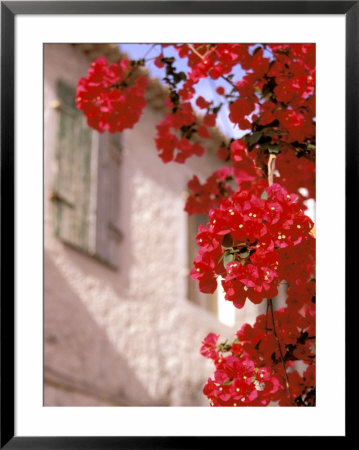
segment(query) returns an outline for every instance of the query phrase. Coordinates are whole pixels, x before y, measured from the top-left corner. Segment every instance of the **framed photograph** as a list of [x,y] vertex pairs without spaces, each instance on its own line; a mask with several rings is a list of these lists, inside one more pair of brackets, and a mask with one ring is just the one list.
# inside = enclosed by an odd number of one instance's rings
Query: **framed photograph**
[[[1,2],[1,449],[197,448],[246,437],[349,437],[346,421],[346,300],[354,291],[354,266],[356,222],[350,214],[358,206],[359,1],[199,1]],[[237,229],[217,223],[231,214]],[[295,311],[303,325],[287,325]],[[290,270],[278,269],[278,259],[292,265]],[[305,304],[298,300],[303,293],[311,298]],[[248,345],[246,332],[254,338]],[[247,235],[242,236],[243,219]]]

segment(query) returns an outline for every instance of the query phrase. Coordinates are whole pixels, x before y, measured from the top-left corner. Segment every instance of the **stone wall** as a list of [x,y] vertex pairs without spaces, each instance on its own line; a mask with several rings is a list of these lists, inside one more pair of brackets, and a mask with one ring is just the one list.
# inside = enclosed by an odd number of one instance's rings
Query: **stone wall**
[[119,270],[113,270],[91,257],[67,246],[54,236],[53,229],[52,203],[49,198],[53,182],[56,127],[56,81],[60,79],[75,86],[79,77],[86,75],[89,61],[79,48],[66,44],[47,44],[44,53],[45,74],[44,93],[45,140],[44,155],[44,247],[45,277],[44,296],[44,405],[55,406],[145,405],[192,406],[209,405],[201,390],[212,370],[211,364],[198,354],[202,339],[211,331],[230,337],[234,330],[220,323],[216,316],[187,300],[187,278],[190,265],[187,254],[187,214],[183,211],[187,181],[196,173],[206,178],[217,167],[216,159],[210,154],[203,158],[195,158],[187,165],[165,164],[158,158],[154,144],[155,126],[161,119],[163,113],[158,109],[147,107],[139,123],[133,129],[122,133],[122,155],[119,167],[120,192],[119,207],[119,225],[124,237],[119,247]]

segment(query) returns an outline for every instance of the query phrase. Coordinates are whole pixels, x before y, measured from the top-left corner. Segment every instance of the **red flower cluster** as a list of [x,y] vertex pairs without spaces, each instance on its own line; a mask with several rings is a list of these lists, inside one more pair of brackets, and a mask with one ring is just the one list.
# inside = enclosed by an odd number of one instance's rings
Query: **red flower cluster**
[[[312,362],[313,356],[313,349],[311,346],[312,333],[315,329],[315,315],[306,314],[291,307],[285,307],[273,312],[273,317],[276,328],[276,332],[281,344],[284,355],[284,360],[292,366],[294,361],[299,360],[305,360],[307,364]],[[246,324],[237,332],[237,338],[241,343],[245,352],[247,352],[257,365],[264,362],[273,365],[279,364],[280,358],[280,354],[274,334],[272,333],[273,321],[269,314],[258,316],[253,326]],[[306,297],[302,304],[311,303],[311,299]],[[294,355],[298,348],[302,351],[302,355]],[[303,358],[305,346],[307,349]],[[282,371],[278,368],[278,372]]]
[[187,63],[191,70],[188,74],[188,77],[179,93],[184,101],[192,98],[195,92],[194,87],[201,79],[209,77],[215,80],[230,73],[236,65],[240,64],[245,69],[252,68],[256,63],[256,58],[249,53],[250,44],[182,44],[176,46],[179,56],[183,58],[187,58]]
[[[291,192],[295,192],[299,194],[301,201],[305,200],[308,198],[315,199],[316,196],[315,191],[315,162],[304,157],[299,157],[294,153],[292,149],[287,146],[282,146],[280,157],[277,158],[276,163],[276,168],[278,171],[281,185]],[[293,166],[300,175],[301,176],[293,176]],[[303,187],[308,191],[307,195],[300,194]]]
[[[315,112],[315,53],[313,44],[297,44],[293,45],[279,44],[262,45],[246,44],[183,44],[175,45],[180,57],[186,58],[190,69],[178,94],[186,102],[196,94],[195,85],[202,79],[208,77],[215,79],[222,77],[232,85],[232,89],[228,93],[230,120],[241,129],[250,131],[245,138],[234,142],[229,146],[219,148],[218,157],[227,161],[231,158],[233,165],[232,173],[240,189],[254,190],[257,183],[259,189],[264,189],[268,157],[269,153],[284,154],[278,161],[276,175],[280,175],[282,185],[289,191],[299,194],[301,203],[308,198],[314,198]],[[201,150],[188,139],[179,141],[177,129],[173,126],[174,133],[168,133],[168,127],[160,135],[160,155],[165,161],[172,160],[182,162],[188,157],[194,154],[200,155]],[[210,123],[209,118],[214,115],[207,112],[212,104],[200,95],[196,99],[196,104],[207,111],[203,125],[213,126],[215,122]],[[227,77],[238,64],[247,72],[239,82]],[[199,125],[195,132],[204,139],[209,136],[208,129]],[[297,177],[290,176],[294,163],[301,175]],[[302,195],[301,190],[304,186],[308,191],[308,196]],[[224,96],[226,92],[222,87],[218,92]],[[247,149],[247,155],[239,149],[242,146]],[[209,203],[205,201],[202,210]],[[172,121],[168,118],[167,123]]]
[[251,128],[251,121],[246,117],[251,115],[251,114],[255,109],[255,101],[240,97],[230,105],[230,112],[229,117],[232,122],[238,125],[240,129],[245,130]]
[[230,156],[232,163],[232,173],[238,187],[238,191],[246,190],[251,192],[256,195],[260,195],[264,190],[268,184],[267,179],[263,177],[263,173],[258,167],[252,153],[248,153],[246,144],[243,138],[232,142],[230,146]]
[[[311,406],[315,404],[315,359],[313,341],[315,334],[315,316],[313,309],[309,314],[306,305],[313,304],[309,296],[303,301],[301,310],[289,306],[273,312],[273,317],[269,312],[265,315],[258,316],[254,325],[244,324],[236,334],[236,338],[230,343],[219,343],[219,336],[211,333],[202,342],[201,352],[202,356],[213,360],[216,368],[213,379],[209,379],[203,390],[204,394],[210,399],[212,406],[264,406],[272,402],[281,406]],[[303,375],[296,369],[297,361],[301,361]]]
[[143,75],[139,76],[130,86],[129,81],[130,75],[134,72],[129,60],[124,59],[118,64],[116,63],[109,66],[107,61],[104,57],[100,57],[92,63],[88,73],[88,77],[80,79],[77,86],[76,97],[76,103],[78,108],[83,111],[87,118],[88,125],[101,133],[107,130],[111,133],[116,133],[128,128],[132,128],[139,120],[146,103],[144,96],[145,89],[148,83],[148,79]]
[[222,201],[219,208],[210,210],[210,221],[207,227],[200,225],[196,239],[200,247],[199,253],[194,262],[194,267],[191,272],[191,277],[199,282],[200,292],[213,293],[217,286],[216,279],[219,275],[223,277],[222,285],[226,294],[225,298],[233,302],[236,307],[242,308],[247,297],[254,303],[259,303],[265,298],[271,298],[277,296],[277,286],[279,281],[285,279],[285,266],[281,264],[281,250],[294,247],[302,242],[311,238],[309,233],[313,226],[311,219],[305,215],[297,202],[297,195],[289,194],[279,184],[273,184],[264,191],[262,198],[256,196],[247,191],[243,191],[233,194],[231,198]]
[[210,209],[218,208],[221,201],[234,193],[234,189],[237,191],[249,191],[253,194],[259,196],[264,191],[268,184],[267,179],[262,177],[261,170],[256,166],[256,162],[246,148],[246,144],[243,139],[233,141],[227,146],[224,145],[218,149],[217,156],[221,159],[229,161],[233,166],[225,166],[221,169],[214,172],[206,181],[202,186],[198,178],[195,174],[188,184],[188,187],[191,191],[185,206],[185,210],[191,215],[196,213],[203,214],[208,214]]
[[311,141],[315,133],[315,123],[313,119],[315,114],[314,92],[315,88],[315,67],[314,48],[312,44],[295,46],[291,45],[269,45],[265,47],[270,56],[265,58],[263,48],[259,47],[254,50],[251,65],[251,69],[236,85],[239,96],[230,106],[230,113],[229,117],[233,123],[238,125],[241,130],[252,129],[252,122],[256,122],[263,127],[277,121],[277,129],[281,131],[281,137],[278,141],[290,143]]
[[238,339],[229,345],[225,343],[218,345],[219,336],[211,333],[204,340],[202,344],[201,351],[202,355],[213,360],[216,368],[213,379],[209,378],[208,381],[204,387],[203,392],[211,401],[211,406],[265,406],[271,401],[273,394],[277,393],[282,387],[278,378],[271,368],[262,363],[257,367],[248,353],[244,351],[243,346],[239,343]]
[[202,185],[196,175],[188,182],[188,187],[191,192],[187,199],[185,209],[190,216],[196,213],[201,214],[207,214],[210,209],[219,207],[221,198],[231,196],[234,192],[232,188],[227,182],[232,179],[229,167],[224,167],[214,172],[211,176],[207,178],[206,182]]
[[[167,163],[173,160],[179,163],[184,163],[186,159],[193,155],[201,156],[205,153],[205,148],[197,142],[194,143],[189,139],[195,130],[196,120],[191,104],[187,102],[181,105],[174,113],[168,113],[165,118],[157,127],[157,135],[155,140],[158,153],[163,162]],[[180,132],[181,137],[177,137]]]
[[[256,304],[276,296],[280,282],[288,284],[286,307],[275,311],[272,300],[268,300],[267,314],[258,316],[253,326],[244,324],[232,342],[219,343],[219,336],[211,332],[202,343],[201,354],[215,362],[214,377],[208,379],[203,391],[214,406],[264,406],[269,404],[305,406],[315,405],[315,240],[312,234],[313,222],[304,214],[306,198],[315,198],[315,46],[311,44],[174,44],[180,58],[186,58],[190,70],[186,73],[177,71],[174,58],[165,56],[167,44],[162,44],[160,54],[153,58],[155,66],[164,69],[164,80],[170,89],[167,104],[171,111],[157,127],[156,145],[160,158],[166,163],[172,161],[183,163],[192,155],[201,156],[206,152],[201,140],[211,138],[210,128],[214,127],[224,102],[229,103],[229,119],[235,127],[249,131],[240,139],[230,139],[220,145],[216,156],[227,165],[215,172],[202,184],[195,174],[188,184],[190,192],[184,209],[190,214],[209,214],[208,226],[200,225],[196,239],[200,249],[190,276],[199,282],[200,292],[214,293],[220,276],[226,299],[241,309],[247,299]],[[138,121],[145,105],[144,95],[147,79],[143,76],[136,77],[134,68],[145,60],[108,65],[105,58],[98,58],[90,67],[87,78],[82,78],[77,85],[76,104],[84,113],[90,126],[101,132],[107,130],[112,133],[131,127]],[[216,93],[222,97],[222,103],[215,105],[196,91],[197,85],[204,78],[221,79],[227,88],[217,86]],[[203,112],[203,119],[196,116],[190,102],[192,98]],[[246,72],[240,80],[235,77],[237,67]]]
[[[270,314],[258,316],[253,326],[246,324],[237,332],[237,340],[241,343],[244,352],[252,358],[256,365],[265,364],[269,365],[276,374],[281,386],[286,386],[286,376],[283,364],[288,372],[290,391],[283,388],[271,396],[271,401],[276,401],[281,407],[301,403],[305,404],[307,394],[298,388],[298,384],[306,384],[308,389],[314,390],[315,362],[314,345],[315,333],[315,314],[306,314],[291,307],[287,307],[273,312],[273,319],[269,318]],[[304,379],[306,373],[311,373],[311,380],[305,382],[299,374],[297,367],[297,361],[301,361],[302,369],[304,363]],[[306,297],[302,302],[306,305],[312,303],[310,298]],[[277,340],[273,332],[274,326],[276,330]],[[281,352],[277,343],[281,346]]]

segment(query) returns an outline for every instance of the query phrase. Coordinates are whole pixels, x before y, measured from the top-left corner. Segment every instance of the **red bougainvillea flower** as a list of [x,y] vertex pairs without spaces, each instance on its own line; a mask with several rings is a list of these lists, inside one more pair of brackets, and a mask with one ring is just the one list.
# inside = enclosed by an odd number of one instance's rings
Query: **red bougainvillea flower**
[[210,114],[206,114],[203,119],[203,124],[208,127],[213,127],[217,124],[216,123],[217,114],[213,114],[214,113]]
[[217,335],[213,333],[209,333],[205,339],[203,340],[201,349],[200,350],[201,355],[208,358],[213,359],[215,360],[219,358],[219,355],[217,350],[217,346],[219,338],[219,335]]
[[[162,44],[160,54],[153,58],[156,67],[165,68],[170,95],[165,102],[170,111],[157,127],[156,147],[163,162],[184,163],[191,155],[202,156],[206,150],[203,140],[216,135],[210,128],[216,126],[217,116],[224,113],[224,102],[229,102],[229,119],[235,127],[246,131],[240,139],[232,138],[218,142],[217,156],[227,166],[215,171],[203,184],[195,174],[188,183],[189,193],[185,209],[190,214],[206,214],[209,218],[207,225],[200,225],[196,238],[199,250],[190,274],[199,284],[200,292],[213,293],[221,281],[227,299],[240,309],[248,301],[257,304],[268,298],[267,312],[258,316],[253,324],[244,324],[231,341],[220,342],[219,335],[211,333],[202,341],[201,354],[212,361],[216,369],[202,390],[213,406],[315,406],[315,244],[312,221],[306,214],[306,199],[315,199],[315,46],[311,44],[196,44],[173,44],[180,58],[185,58],[189,69],[186,74],[179,74],[163,53],[171,44]],[[112,133],[133,127],[140,117],[145,105],[144,95],[147,79],[133,69],[138,65],[127,60],[109,66],[105,58],[99,58],[91,65],[87,77],[79,80],[75,103],[86,116],[89,125],[101,132],[107,130]],[[197,84],[206,78],[216,80],[220,78],[225,87],[217,87],[216,93],[224,98],[218,105],[200,95]],[[276,157],[273,180],[268,188],[269,157],[275,153]],[[286,307],[278,307],[275,296],[286,285]],[[193,102],[202,110],[202,118],[196,115],[192,107]],[[245,73],[237,80],[237,67]]]
[[212,333],[210,333],[203,342],[201,350],[201,354],[214,362],[216,368],[213,379],[209,378],[203,389],[204,394],[209,398],[211,406],[230,406],[234,407],[249,406],[264,406],[268,404],[272,396],[278,392],[283,386],[271,367],[261,363],[257,366],[249,354],[243,351],[243,347],[237,339],[231,344],[226,343],[218,344],[219,336]]
[[[158,153],[163,162],[166,163],[173,161],[180,163],[184,163],[186,159],[194,155],[198,156],[202,156],[206,149],[198,142],[191,141],[191,134],[196,124],[196,117],[190,102],[185,102],[173,113],[168,113],[160,124],[156,126],[157,130],[157,134],[155,140]],[[200,133],[204,137],[209,137],[209,132],[205,126],[201,126]]]
[[209,177],[204,184],[201,184],[196,174],[188,183],[188,186],[190,193],[187,199],[186,204],[184,209],[191,215],[196,213],[201,214],[208,214],[209,209],[218,207],[222,198],[230,196],[234,192],[228,181],[232,179],[229,167],[224,167],[216,171]]
[[162,62],[163,58],[163,55],[161,54],[155,58],[154,63],[158,68],[163,68],[165,65],[163,61]]
[[133,72],[133,69],[128,59],[124,59],[118,64],[116,63],[109,66],[106,58],[100,57],[91,64],[87,78],[81,78],[78,83],[76,93],[76,104],[79,109],[83,111],[87,118],[88,125],[100,132],[108,131],[114,133],[133,127],[138,121],[146,104],[144,96],[145,89],[148,83],[148,79],[144,75],[140,75],[132,82],[130,78]]
[[234,261],[227,264],[226,268],[227,272],[227,276],[222,282],[223,289],[226,293],[226,299],[232,301],[235,306],[239,308],[242,308],[247,297],[255,304],[261,303],[264,298],[271,298],[277,295],[278,274],[269,267],[262,266],[258,267],[252,264],[247,264],[243,265],[236,261]]
[[201,96],[199,96],[196,101],[197,106],[202,109],[207,109],[211,104],[211,103],[207,101]]
[[239,126],[239,128],[245,130],[250,128],[251,124],[246,117],[251,114],[255,107],[254,102],[243,98],[240,98],[230,105],[230,112],[229,117],[231,121]]
[[[215,366],[214,377],[208,379],[203,391],[209,399],[212,406],[267,406],[270,402],[284,406],[315,406],[315,359],[313,342],[315,327],[314,315],[307,315],[292,308],[283,307],[272,312],[268,312],[257,317],[254,325],[244,324],[238,332],[232,343],[227,341],[220,343],[218,335],[210,333],[204,341],[201,351],[202,355],[212,360]],[[304,366],[304,372],[302,376],[295,370],[285,374],[283,365],[288,367],[293,367],[295,361],[301,361]],[[290,390],[286,387],[289,382]],[[275,335],[272,328],[276,329]]]
[[[236,307],[242,308],[247,298],[256,305],[266,298],[272,298],[276,296],[278,283],[282,280],[289,280],[292,276],[285,274],[289,263],[281,264],[287,253],[293,264],[297,264],[297,260],[294,256],[297,248],[302,242],[306,249],[313,238],[309,233],[313,226],[311,219],[305,215],[297,201],[297,196],[289,193],[277,183],[266,188],[263,195],[259,197],[248,191],[237,192],[230,197],[221,201],[218,208],[210,210],[209,215],[210,220],[206,227],[201,226],[197,238],[197,242],[200,246],[199,255],[194,261],[195,266],[191,273],[191,277],[199,281],[199,288],[202,292],[211,293],[216,289],[216,276],[222,276],[222,283],[226,299],[233,302]],[[304,279],[309,277],[310,266],[303,267]],[[297,274],[298,270],[292,271]]]

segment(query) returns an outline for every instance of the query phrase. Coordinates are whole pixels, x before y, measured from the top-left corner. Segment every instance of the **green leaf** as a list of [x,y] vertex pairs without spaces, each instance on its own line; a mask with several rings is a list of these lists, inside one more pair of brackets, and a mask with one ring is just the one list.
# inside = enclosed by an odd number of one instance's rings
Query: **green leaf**
[[277,132],[275,131],[271,128],[266,127],[262,129],[263,135],[266,136],[271,136]]
[[180,75],[181,74],[175,73],[174,72],[173,77],[174,83],[177,84],[180,82],[181,82],[182,79]]
[[266,191],[263,191],[262,195],[261,196],[262,199],[267,200],[268,200],[268,195]]
[[217,114],[220,110],[223,104],[222,102],[219,106],[212,108],[212,112],[215,114]]
[[225,253],[225,255],[223,259],[224,265],[225,268],[226,266],[229,262],[231,262],[235,259],[235,255],[231,253]]
[[231,379],[226,381],[222,384],[225,385],[231,385],[233,383],[233,379]]
[[289,54],[289,50],[287,49],[278,49],[273,52],[277,53],[287,55]]
[[250,250],[246,248],[245,248],[243,249],[239,252],[239,254],[240,258],[244,259],[247,258],[250,254]]
[[272,154],[279,154],[280,152],[281,145],[279,144],[267,144],[266,147],[269,153]]
[[287,132],[280,130],[277,129],[275,130],[271,128],[267,127],[266,127],[262,129],[262,132],[264,136],[271,136],[275,134],[276,135],[280,136],[288,134]]
[[170,64],[174,63],[175,59],[174,57],[164,57],[166,58],[162,58],[162,61],[166,63],[166,64]]
[[257,131],[250,135],[248,135],[246,136],[246,140],[249,146],[253,146],[254,145],[259,141],[262,136],[262,131]]
[[262,91],[262,97],[265,98],[266,96],[270,96],[271,92],[270,85],[269,87],[268,83],[264,85]]

